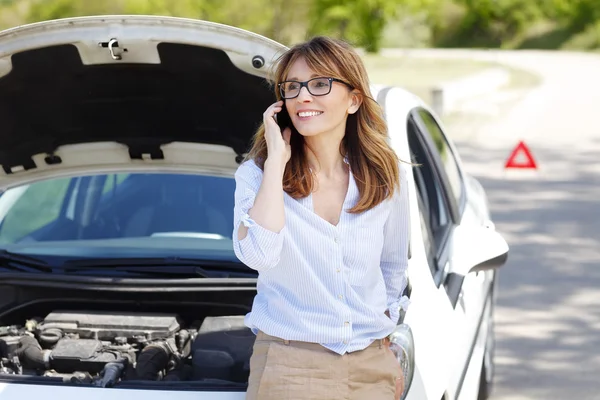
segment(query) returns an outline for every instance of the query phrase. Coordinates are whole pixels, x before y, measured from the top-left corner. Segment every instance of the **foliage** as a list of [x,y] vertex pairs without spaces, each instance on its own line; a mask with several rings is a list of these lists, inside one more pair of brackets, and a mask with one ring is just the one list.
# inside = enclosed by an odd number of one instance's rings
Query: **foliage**
[[556,18],[567,24],[571,29],[581,31],[585,30],[588,26],[600,21],[600,2],[597,0],[548,0],[547,12]]
[[[123,14],[130,15],[158,15],[182,17],[207,20],[230,25],[255,32],[285,43],[295,38],[294,33],[306,29],[305,21],[307,13],[302,6],[305,0],[255,0],[242,2],[238,0],[97,0],[91,1],[69,0],[31,0],[24,22],[34,22],[69,17],[92,15]],[[1,1],[20,1],[18,0],[0,0]]]
[[92,1],[72,0],[0,0],[0,28],[45,20],[86,15],[119,14],[145,14],[175,16],[202,19],[232,25],[264,35],[287,45],[321,34],[339,37],[370,52],[376,52],[385,44],[428,40],[429,45],[458,46],[506,46],[525,34],[540,20],[556,25],[560,35],[584,33],[590,37],[595,37],[600,19],[600,0],[540,0],[536,2],[519,0],[273,0],[96,0]]
[[197,0],[103,0],[86,1],[65,0],[36,0],[31,2],[27,16],[27,22],[32,22],[69,17],[92,15],[121,14],[153,14],[169,16],[185,16],[195,18],[199,18],[204,10],[204,2]]
[[525,2],[521,0],[458,0],[458,3],[463,5],[466,9],[466,15],[462,22],[461,30],[467,34],[490,34],[496,37],[501,43],[502,39],[510,37],[515,35],[522,30],[528,24],[542,17],[543,13],[539,5],[533,2]]
[[397,17],[400,10],[411,12],[427,9],[439,0],[347,0],[343,2],[336,0],[313,0],[312,10],[309,19],[311,23],[309,30],[309,35],[322,34],[331,35],[339,37],[363,48],[368,52],[376,52],[380,49],[386,25]]

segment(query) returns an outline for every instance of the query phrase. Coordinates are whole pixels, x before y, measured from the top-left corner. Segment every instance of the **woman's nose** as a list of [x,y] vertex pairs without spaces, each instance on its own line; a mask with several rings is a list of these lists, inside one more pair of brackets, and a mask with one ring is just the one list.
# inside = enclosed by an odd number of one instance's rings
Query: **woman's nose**
[[310,101],[312,100],[312,96],[308,90],[307,87],[301,87],[300,91],[297,97],[297,100],[300,102],[305,102]]

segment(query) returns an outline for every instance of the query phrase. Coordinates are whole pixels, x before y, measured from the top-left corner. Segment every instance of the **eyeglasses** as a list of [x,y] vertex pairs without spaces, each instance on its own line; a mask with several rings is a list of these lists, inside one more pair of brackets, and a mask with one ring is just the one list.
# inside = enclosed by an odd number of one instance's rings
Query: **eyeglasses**
[[297,97],[300,93],[302,87],[306,87],[309,93],[314,96],[321,96],[328,95],[331,91],[333,81],[338,82],[350,87],[347,83],[341,80],[334,78],[318,77],[320,78],[314,78],[304,82],[296,81],[285,81],[278,84],[281,95],[283,99],[291,99]]

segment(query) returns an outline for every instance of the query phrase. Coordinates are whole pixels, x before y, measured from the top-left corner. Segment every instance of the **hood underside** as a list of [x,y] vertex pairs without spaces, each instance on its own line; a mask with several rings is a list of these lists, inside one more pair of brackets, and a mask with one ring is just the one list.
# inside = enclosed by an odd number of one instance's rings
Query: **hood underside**
[[[144,17],[88,17],[44,23],[0,34],[0,162],[5,175],[41,168],[38,160],[44,160],[44,167],[60,168],[61,158],[56,150],[65,145],[105,142],[116,142],[128,147],[131,159],[165,159],[160,146],[173,142],[203,143],[231,147],[239,156],[247,151],[251,138],[262,119],[262,113],[276,98],[264,77],[275,54],[285,47],[245,31],[210,23],[172,18]],[[258,57],[265,61],[261,67],[251,63]]]

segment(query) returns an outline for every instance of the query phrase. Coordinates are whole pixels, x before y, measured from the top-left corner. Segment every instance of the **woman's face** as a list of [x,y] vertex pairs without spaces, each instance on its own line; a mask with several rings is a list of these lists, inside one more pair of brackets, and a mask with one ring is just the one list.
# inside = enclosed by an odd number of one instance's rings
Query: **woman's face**
[[[356,98],[345,84],[333,81],[331,85],[331,91],[328,95],[316,96],[310,94],[306,87],[302,87],[298,96],[291,99],[285,99],[285,104],[293,124],[300,134],[306,137],[316,136],[320,134],[339,133],[343,138],[348,114],[353,113],[358,109]],[[285,80],[304,82],[316,77],[324,77],[310,69],[303,57],[293,62]]]

